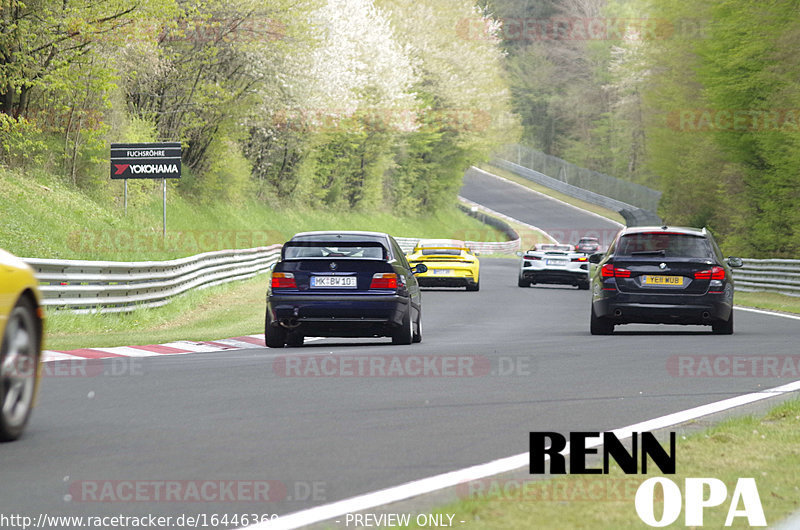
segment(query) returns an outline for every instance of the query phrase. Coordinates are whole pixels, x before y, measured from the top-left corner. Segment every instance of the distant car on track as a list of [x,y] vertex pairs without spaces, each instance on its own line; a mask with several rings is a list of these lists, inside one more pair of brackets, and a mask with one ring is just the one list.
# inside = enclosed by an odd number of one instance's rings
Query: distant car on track
[[267,301],[265,336],[267,347],[302,346],[305,336],[344,337],[391,337],[394,344],[409,344],[422,341],[422,315],[421,294],[415,274],[424,273],[427,269],[423,263],[411,268],[398,243],[386,233],[345,231],[323,231],[297,234],[283,246],[280,260],[274,265]]
[[619,233],[606,254],[593,254],[589,262],[597,264],[592,273],[592,295],[590,329],[592,334],[611,334],[617,324],[638,323],[690,324],[710,325],[715,334],[733,334],[733,300],[734,284],[730,267],[742,267],[742,259],[731,257],[725,260],[711,234],[705,229],[673,227],[628,227]]
[[427,272],[419,274],[417,278],[420,286],[465,287],[467,291],[478,291],[480,286],[480,267],[477,255],[470,250],[462,240],[428,239],[418,241],[408,259],[412,266],[423,263],[427,266]]
[[534,246],[534,248],[522,254],[519,271],[518,287],[528,287],[533,284],[541,283],[554,284],[567,284],[574,285],[583,290],[589,289],[588,258],[585,254],[575,251],[573,246],[568,244],[541,243]]
[[7,252],[0,250],[0,336],[2,340],[0,347],[0,441],[11,441],[20,437],[29,419],[34,404],[38,386],[43,330],[43,316],[40,304],[40,295],[33,271],[28,265]]
[[591,254],[599,252],[601,247],[600,243],[598,238],[594,237],[582,237],[579,241],[575,246],[575,251],[587,254]]

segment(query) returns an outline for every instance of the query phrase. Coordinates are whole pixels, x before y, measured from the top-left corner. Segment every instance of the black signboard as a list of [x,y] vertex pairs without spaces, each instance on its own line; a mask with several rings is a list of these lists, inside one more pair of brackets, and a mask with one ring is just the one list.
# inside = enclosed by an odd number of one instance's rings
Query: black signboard
[[111,179],[148,179],[181,178],[181,142],[162,142],[160,143],[111,143]]

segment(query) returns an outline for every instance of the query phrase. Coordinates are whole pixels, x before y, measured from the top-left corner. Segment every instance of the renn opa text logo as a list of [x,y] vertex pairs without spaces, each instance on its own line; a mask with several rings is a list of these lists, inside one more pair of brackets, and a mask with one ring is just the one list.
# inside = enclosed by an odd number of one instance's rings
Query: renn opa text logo
[[[529,442],[530,461],[528,470],[532,474],[546,474],[546,462],[550,461],[549,474],[609,474],[609,464],[612,459],[625,474],[647,474],[648,458],[664,474],[673,476],[676,472],[676,456],[675,433],[670,432],[669,451],[665,450],[651,432],[631,433],[631,448],[630,453],[615,432],[570,432],[568,444],[566,436],[556,432],[531,432]],[[683,496],[678,485],[671,479],[664,477],[654,477],[644,481],[637,490],[635,497],[635,509],[640,519],[649,526],[662,527],[672,524],[679,518],[685,497],[685,526],[702,526],[704,509],[720,506],[728,500],[728,489],[725,483],[715,478],[685,478]],[[739,478],[731,496],[725,523],[726,527],[731,526],[736,518],[746,518],[749,526],[767,526],[755,479],[751,478]],[[602,467],[587,467],[587,455],[597,455],[602,444]],[[656,515],[655,498],[663,499],[663,510],[660,517]],[[566,465],[566,455],[569,455],[569,472]],[[662,495],[657,494],[656,486],[661,488]]]

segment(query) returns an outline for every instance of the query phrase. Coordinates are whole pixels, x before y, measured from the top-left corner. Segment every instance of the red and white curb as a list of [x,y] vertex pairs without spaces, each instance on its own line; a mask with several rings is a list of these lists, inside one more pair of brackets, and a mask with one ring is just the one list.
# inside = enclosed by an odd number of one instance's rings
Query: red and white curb
[[124,357],[150,357],[168,355],[177,355],[248,349],[256,347],[265,347],[264,334],[256,334],[212,341],[178,341],[155,345],[126,346],[102,348],[84,348],[66,351],[54,350],[43,350],[42,362],[51,362],[80,359],[100,359]]

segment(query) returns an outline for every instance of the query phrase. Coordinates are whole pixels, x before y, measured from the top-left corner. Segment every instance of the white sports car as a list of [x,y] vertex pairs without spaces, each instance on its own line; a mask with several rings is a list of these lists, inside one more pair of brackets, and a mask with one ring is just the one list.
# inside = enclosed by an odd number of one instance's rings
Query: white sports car
[[519,287],[527,287],[537,283],[560,284],[570,284],[584,290],[589,290],[589,268],[588,255],[575,251],[574,246],[566,244],[546,244],[538,244],[532,249],[522,254],[518,282]]

